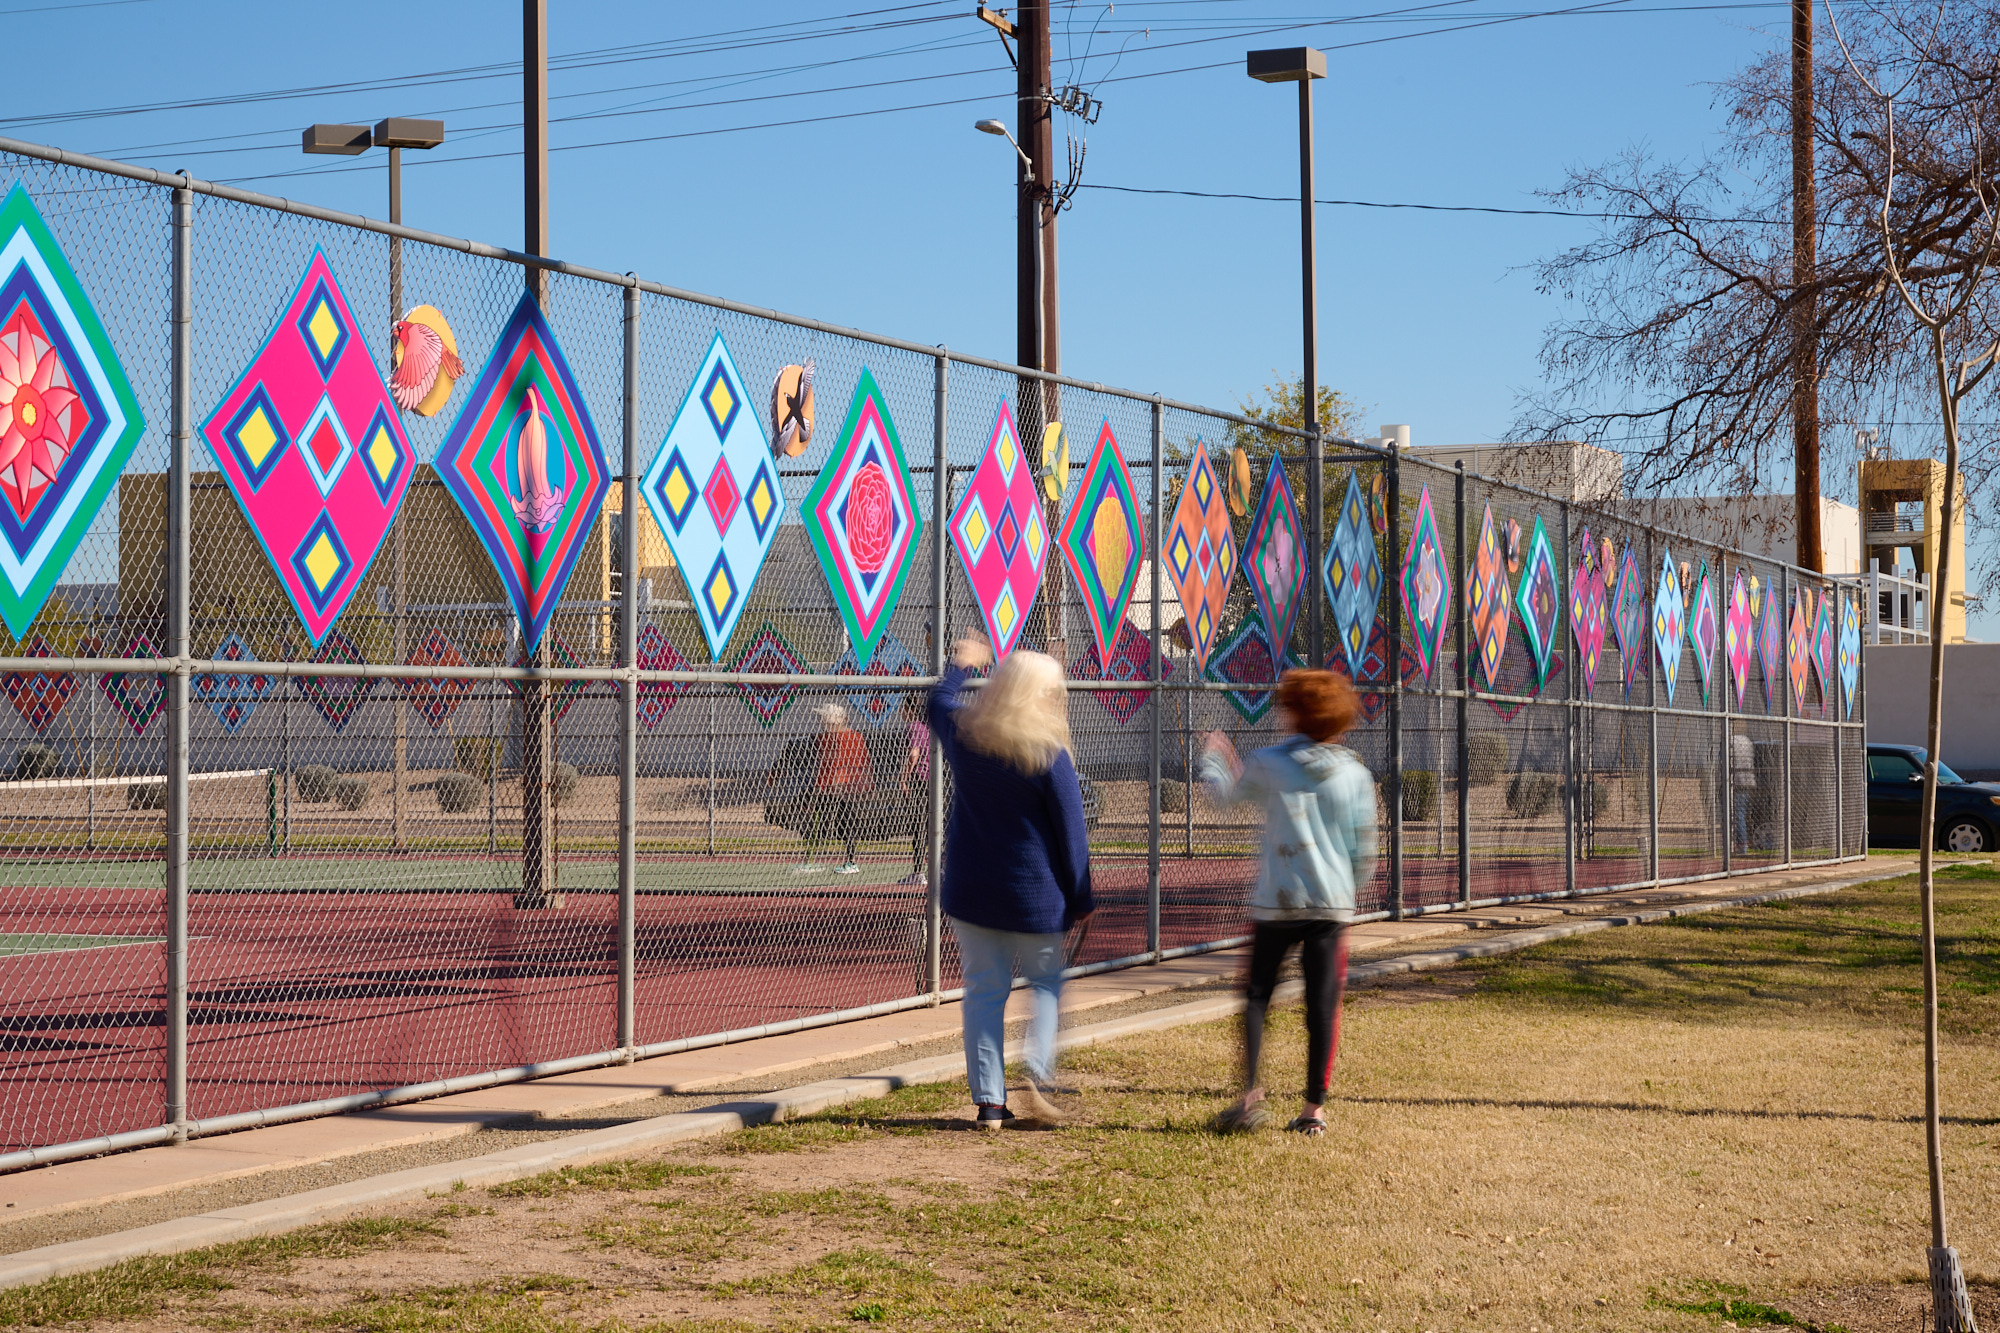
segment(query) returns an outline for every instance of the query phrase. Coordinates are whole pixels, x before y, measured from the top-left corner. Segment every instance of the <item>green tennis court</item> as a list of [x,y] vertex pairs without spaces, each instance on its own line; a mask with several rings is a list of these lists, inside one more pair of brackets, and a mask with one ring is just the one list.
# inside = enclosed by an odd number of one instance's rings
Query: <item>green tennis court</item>
[[165,942],[161,937],[46,933],[0,933],[0,957],[117,947],[141,944],[157,944]]

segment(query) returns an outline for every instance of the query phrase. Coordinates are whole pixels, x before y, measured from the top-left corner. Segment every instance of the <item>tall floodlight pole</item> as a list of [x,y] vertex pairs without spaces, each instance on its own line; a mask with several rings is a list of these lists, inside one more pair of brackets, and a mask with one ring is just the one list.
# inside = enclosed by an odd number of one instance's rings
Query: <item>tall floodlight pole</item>
[[[555,806],[548,786],[556,765],[549,692],[544,684],[530,681],[522,691],[522,881],[516,904],[524,909],[558,906]],[[524,251],[537,257],[548,254],[548,119],[547,0],[523,0],[523,84]],[[525,271],[526,285],[538,304],[546,307],[548,292],[547,270],[531,265]],[[547,665],[546,648],[538,644],[527,661],[536,668]]]
[[[1312,516],[1307,535],[1308,568],[1316,579],[1322,558],[1324,449],[1317,409],[1316,310],[1316,282],[1312,81],[1326,77],[1326,55],[1317,49],[1301,47],[1247,52],[1246,71],[1251,78],[1270,83],[1290,81],[1298,83],[1301,222],[1302,303],[1302,414],[1309,448],[1308,501]],[[1325,661],[1321,598],[1316,594],[1308,599],[1308,634],[1312,662],[1316,665]]]
[[[446,129],[440,119],[385,118],[372,127],[338,124],[314,124],[303,132],[302,149],[307,154],[358,155],[372,146],[388,148],[388,221],[399,226],[402,220],[401,152],[405,148],[430,149],[443,143]],[[399,850],[406,846],[405,816],[408,763],[407,713],[400,684],[393,702],[392,846]],[[397,664],[406,660],[407,565],[404,514],[400,508],[392,525],[391,552],[391,603],[393,654]],[[403,287],[402,240],[398,237],[389,238],[389,315],[392,331],[403,316]]]

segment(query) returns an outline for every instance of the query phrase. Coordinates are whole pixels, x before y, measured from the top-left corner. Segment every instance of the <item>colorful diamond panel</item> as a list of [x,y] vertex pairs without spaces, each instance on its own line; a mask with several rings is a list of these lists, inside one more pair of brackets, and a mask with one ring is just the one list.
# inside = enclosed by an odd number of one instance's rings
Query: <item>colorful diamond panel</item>
[[1490,690],[1498,690],[1499,673],[1511,624],[1513,592],[1508,580],[1498,528],[1489,505],[1484,510],[1466,590],[1475,657]]
[[[1127,621],[1121,624],[1115,646],[1107,661],[1093,644],[1070,664],[1070,676],[1079,680],[1150,681],[1153,657],[1149,636]],[[1119,690],[1095,690],[1087,692],[1121,725],[1128,722],[1145,704],[1148,692]],[[1175,673],[1176,664],[1162,659],[1162,678],[1169,678]]]
[[837,443],[801,505],[806,528],[861,669],[867,669],[897,607],[924,525],[905,456],[883,396],[872,374],[864,367]]
[[1685,625],[1685,608],[1680,579],[1670,551],[1663,551],[1661,571],[1654,599],[1652,634],[1655,648],[1660,660],[1667,701],[1673,703],[1683,652]]
[[1724,617],[1724,655],[1737,709],[1741,710],[1754,650],[1755,621],[1751,611],[1748,575],[1739,567],[1730,586],[1728,607]]
[[[472,692],[473,682],[466,678],[435,677],[431,678],[408,678],[404,683],[409,703],[434,731],[441,730],[455,711]],[[408,655],[408,665],[441,668],[465,667],[466,659],[456,644],[439,629],[433,628]]]
[[755,410],[750,410],[745,385],[721,334],[716,334],[644,478],[641,490],[686,581],[711,660],[720,661],[747,605],[749,590],[758,577],[775,539],[784,507],[783,492]]
[[949,524],[950,536],[983,619],[995,656],[1002,659],[1014,649],[1039,592],[1050,545],[1032,467],[1026,461],[1009,405],[1001,402],[986,450],[952,513]]
[[[733,671],[784,676],[808,673],[810,669],[806,662],[770,622],[765,622],[731,667]],[[762,727],[770,728],[790,708],[796,697],[796,687],[775,682],[770,687],[745,685],[737,686],[746,706]]]
[[[278,677],[247,670],[225,674],[204,674],[191,677],[190,692],[196,701],[206,704],[225,734],[236,734],[259,706],[278,690]],[[213,654],[215,660],[250,664],[257,660],[248,642],[239,634],[232,632],[224,637]]]
[[1560,634],[1562,598],[1557,564],[1541,517],[1537,513],[1523,565],[1518,595],[1521,620],[1536,670],[1537,684],[1545,683]]
[[1246,722],[1254,723],[1262,719],[1269,710],[1275,698],[1274,684],[1281,669],[1276,652],[1259,616],[1253,614],[1245,617],[1219,647],[1208,669],[1209,677],[1222,683],[1258,685],[1264,688],[1228,691],[1223,696]]
[[[39,735],[44,734],[77,691],[77,677],[70,673],[25,672],[16,670],[0,675],[0,687],[24,722]],[[38,633],[23,646],[23,656],[30,658],[55,656],[46,640]]]
[[[912,691],[892,691],[876,687],[865,687],[848,693],[846,697],[856,718],[875,728],[886,726],[895,718]],[[866,673],[870,677],[913,677],[925,674],[922,665],[894,635],[885,635],[877,645],[874,657]],[[851,647],[833,665],[831,674],[862,676],[863,672]],[[923,696],[921,691],[913,693],[921,700]]]
[[1101,427],[1096,447],[1066,516],[1058,542],[1064,559],[1073,577],[1101,659],[1111,657],[1114,639],[1122,633],[1125,614],[1135,589],[1144,548],[1144,532],[1131,479],[1107,419]]
[[[1358,673],[1377,620],[1383,580],[1383,572],[1365,497],[1356,473],[1350,470],[1346,490],[1321,569],[1336,637],[1348,664],[1350,675]],[[1257,575],[1253,561],[1253,584]]]
[[1160,553],[1168,580],[1179,596],[1197,670],[1204,671],[1219,637],[1221,619],[1235,568],[1235,547],[1224,492],[1202,442],[1197,438],[1174,513],[1161,537]]
[[[638,686],[637,711],[639,721],[649,731],[657,729],[690,686],[683,682],[643,681]],[[643,625],[638,635],[635,664],[639,669],[669,671],[689,669],[689,662],[654,624]]]
[[[1258,604],[1259,620],[1272,644],[1289,648],[1308,579],[1306,564],[1304,528],[1282,456],[1274,454],[1244,542],[1246,576]],[[1366,544],[1375,597],[1380,597],[1381,569],[1371,541]],[[1349,503],[1365,516],[1365,503],[1350,475]],[[1347,505],[1343,506],[1341,523],[1347,523]]]
[[387,385],[324,253],[316,249],[297,286],[255,356],[201,426],[201,433],[314,646],[320,645],[364,577],[407,490],[413,456]]
[[[1421,489],[1415,521],[1403,565],[1404,604],[1413,631],[1412,644],[1424,680],[1430,680],[1440,654],[1451,611],[1452,578],[1436,524],[1428,485]],[[1362,679],[1350,662],[1350,674]]]
[[1601,557],[1588,529],[1583,529],[1580,541],[1582,555],[1573,573],[1570,598],[1570,620],[1579,655],[1579,666],[1586,698],[1593,695],[1602,661],[1607,629],[1607,604]]

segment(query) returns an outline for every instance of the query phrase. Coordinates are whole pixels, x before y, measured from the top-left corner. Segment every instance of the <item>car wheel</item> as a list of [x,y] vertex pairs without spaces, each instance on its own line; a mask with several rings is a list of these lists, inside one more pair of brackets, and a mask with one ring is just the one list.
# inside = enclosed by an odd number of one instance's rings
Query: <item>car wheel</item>
[[1956,853],[1980,853],[1992,850],[1993,839],[1983,822],[1970,818],[1960,818],[1951,822],[1946,828],[1940,841],[1946,850]]

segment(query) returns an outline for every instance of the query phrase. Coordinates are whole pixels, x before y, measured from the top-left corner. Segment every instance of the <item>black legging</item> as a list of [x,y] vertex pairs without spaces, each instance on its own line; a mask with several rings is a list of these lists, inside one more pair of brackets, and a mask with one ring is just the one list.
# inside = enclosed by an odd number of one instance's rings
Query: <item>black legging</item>
[[1294,922],[1254,922],[1254,936],[1245,993],[1244,1031],[1245,1089],[1257,1087],[1266,1012],[1286,955],[1294,944],[1300,946],[1304,977],[1308,1048],[1306,1102],[1324,1104],[1338,1045],[1341,1007],[1347,971],[1346,926],[1335,921],[1315,920]]
[[847,853],[847,864],[853,864],[856,858],[856,821],[853,801],[844,797],[821,793],[815,796],[812,817],[812,831],[806,840],[806,853],[809,858],[823,831],[834,841],[844,841]]

